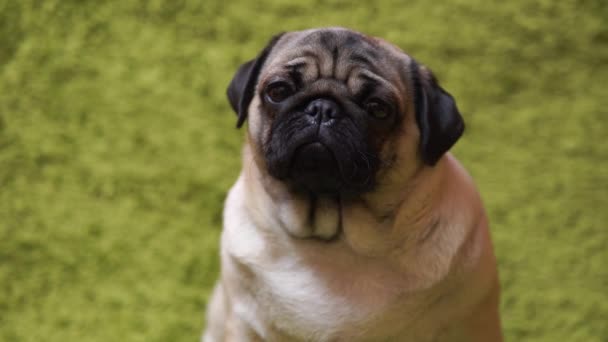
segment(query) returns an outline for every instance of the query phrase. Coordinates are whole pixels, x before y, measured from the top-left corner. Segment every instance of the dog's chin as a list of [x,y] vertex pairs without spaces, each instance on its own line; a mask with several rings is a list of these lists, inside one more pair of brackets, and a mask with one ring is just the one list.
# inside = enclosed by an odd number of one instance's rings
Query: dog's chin
[[288,179],[293,189],[297,191],[321,195],[335,195],[339,194],[343,187],[343,181],[341,178],[338,163],[332,151],[321,142],[314,142],[303,145],[297,148],[293,156],[290,167]]

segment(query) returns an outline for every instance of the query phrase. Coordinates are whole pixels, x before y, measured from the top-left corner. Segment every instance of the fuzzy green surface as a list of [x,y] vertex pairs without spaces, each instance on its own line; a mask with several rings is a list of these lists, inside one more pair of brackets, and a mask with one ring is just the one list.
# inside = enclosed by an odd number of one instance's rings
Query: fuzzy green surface
[[443,86],[454,95],[469,126],[453,151],[475,178],[489,212],[502,283],[502,318],[507,341],[564,341],[599,342],[608,340],[608,114],[608,24],[608,7],[604,1],[509,1],[492,4],[479,0],[401,2],[385,0],[371,2],[317,1],[315,5],[286,1],[62,1],[0,0],[0,341],[196,341],[200,336],[207,297],[218,273],[218,245],[224,196],[240,170],[240,148],[244,131],[238,131],[224,91],[238,64],[255,56],[272,34],[280,31],[320,26],[344,25],[394,42],[436,72]]

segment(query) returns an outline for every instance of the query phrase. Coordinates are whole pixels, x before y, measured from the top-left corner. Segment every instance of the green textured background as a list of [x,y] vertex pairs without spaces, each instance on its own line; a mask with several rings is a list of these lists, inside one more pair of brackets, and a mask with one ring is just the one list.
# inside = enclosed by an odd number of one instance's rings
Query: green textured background
[[62,1],[0,0],[0,341],[193,341],[199,339],[207,296],[216,277],[222,202],[240,167],[239,153],[243,132],[234,129],[235,118],[225,99],[225,87],[239,63],[254,56],[270,36],[278,31],[317,26],[342,25],[387,38],[435,70],[445,88],[455,96],[469,126],[454,152],[475,177],[490,214],[503,286],[502,317],[508,341],[608,341],[608,97],[608,6],[606,1],[553,0],[488,2],[480,0],[399,2],[386,0],[354,3],[332,0],[300,5],[293,1]]

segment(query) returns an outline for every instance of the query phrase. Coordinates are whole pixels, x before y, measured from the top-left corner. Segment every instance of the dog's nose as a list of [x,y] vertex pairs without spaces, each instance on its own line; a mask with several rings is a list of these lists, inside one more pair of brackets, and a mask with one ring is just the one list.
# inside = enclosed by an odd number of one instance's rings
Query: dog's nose
[[305,110],[305,113],[314,118],[317,122],[322,123],[327,122],[336,118],[340,115],[340,106],[334,101],[329,99],[323,98],[319,98],[321,99],[316,99],[309,103]]

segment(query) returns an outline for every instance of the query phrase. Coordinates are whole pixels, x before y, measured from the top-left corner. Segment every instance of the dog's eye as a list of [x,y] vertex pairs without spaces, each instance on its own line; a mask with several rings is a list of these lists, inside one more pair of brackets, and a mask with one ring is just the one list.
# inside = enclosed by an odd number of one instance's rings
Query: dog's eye
[[366,109],[370,116],[371,116],[377,119],[385,119],[389,117],[390,113],[390,109],[384,104],[376,100],[370,100],[366,105]]
[[269,85],[266,89],[266,96],[269,101],[273,103],[279,103],[283,101],[293,94],[293,89],[288,83],[284,82],[276,82]]

